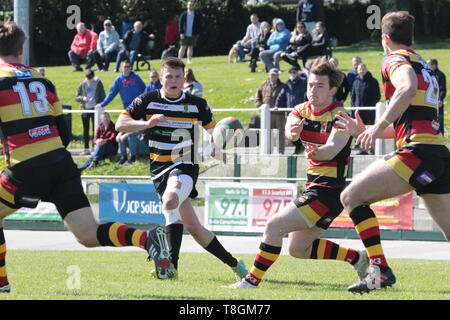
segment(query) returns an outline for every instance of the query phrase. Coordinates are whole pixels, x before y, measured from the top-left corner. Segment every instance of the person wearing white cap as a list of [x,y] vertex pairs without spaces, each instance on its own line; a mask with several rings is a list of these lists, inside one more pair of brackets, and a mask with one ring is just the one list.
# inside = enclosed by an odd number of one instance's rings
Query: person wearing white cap
[[110,63],[117,54],[119,50],[120,38],[118,33],[112,24],[111,20],[108,19],[104,21],[104,31],[101,32],[97,43],[97,49],[94,53],[96,62],[100,71],[108,71]]
[[276,67],[269,70],[269,75],[268,80],[264,81],[260,86],[257,91],[255,99],[255,104],[258,109],[264,104],[268,104],[271,109],[271,130],[275,129],[279,129],[278,152],[282,154],[284,153],[285,145],[284,130],[286,117],[285,112],[280,112],[275,106],[275,102],[277,97],[282,90],[285,86],[285,84],[279,80],[279,71]]

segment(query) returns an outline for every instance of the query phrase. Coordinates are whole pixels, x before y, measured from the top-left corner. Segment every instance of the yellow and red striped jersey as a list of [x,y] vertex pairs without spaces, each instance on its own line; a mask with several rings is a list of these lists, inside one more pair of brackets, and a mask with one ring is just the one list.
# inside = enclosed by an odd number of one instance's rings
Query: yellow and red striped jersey
[[2,141],[8,167],[12,167],[20,163],[33,164],[33,158],[64,147],[54,118],[62,114],[62,106],[57,96],[54,85],[32,68],[21,64],[0,64],[0,128],[2,132]]
[[394,94],[395,88],[390,80],[398,68],[403,65],[410,65],[416,74],[418,82],[417,92],[413,98],[409,107],[394,123],[397,145],[398,148],[410,143],[415,144],[425,144],[444,145],[444,140],[439,131],[438,112],[438,106],[439,88],[437,80],[432,71],[424,60],[416,53],[412,50],[406,50],[402,49],[394,52],[385,57],[382,63],[382,74],[384,93],[385,97],[388,102]]
[[[345,111],[340,103],[334,102],[324,109],[319,112],[313,111],[310,103],[306,102],[296,106],[289,116],[292,116],[301,119],[305,118],[303,129],[300,136],[303,145],[312,144],[319,146],[326,144],[330,135],[335,128],[336,116],[339,111]],[[350,153],[351,137],[344,133],[338,133],[348,137],[348,142],[344,148],[331,160],[323,161],[309,160],[309,166],[307,170],[307,187],[318,186],[343,189],[345,186],[345,180],[347,175],[348,165],[350,158]]]

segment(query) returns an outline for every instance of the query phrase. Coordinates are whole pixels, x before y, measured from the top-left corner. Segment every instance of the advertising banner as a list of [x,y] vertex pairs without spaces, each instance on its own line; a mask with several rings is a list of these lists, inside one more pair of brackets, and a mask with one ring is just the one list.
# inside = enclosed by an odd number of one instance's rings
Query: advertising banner
[[223,183],[210,183],[206,185],[205,200],[205,224],[206,228],[215,231],[263,232],[265,224],[270,217],[278,212],[291,201],[296,197],[297,189],[297,184],[265,184]]
[[[409,191],[409,193],[392,198],[377,202],[370,206],[378,218],[380,229],[403,230],[413,230],[413,193]],[[354,226],[352,221],[349,216],[348,212],[344,211],[335,219],[331,225],[331,227],[344,227],[353,228]]]
[[161,202],[155,190],[154,185],[150,184],[107,183],[100,183],[99,206],[99,215],[100,221],[107,222],[140,223],[163,224],[166,222],[162,212]]

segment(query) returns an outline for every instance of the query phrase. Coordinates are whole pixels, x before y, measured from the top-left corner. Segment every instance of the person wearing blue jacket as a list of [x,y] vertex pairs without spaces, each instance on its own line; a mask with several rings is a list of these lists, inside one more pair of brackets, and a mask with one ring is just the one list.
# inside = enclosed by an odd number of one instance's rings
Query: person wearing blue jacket
[[265,64],[267,71],[275,67],[273,60],[274,54],[280,51],[284,51],[288,45],[291,33],[285,26],[283,19],[278,19],[275,24],[275,31],[271,35],[267,43],[270,49],[260,52],[260,57],[261,61]]
[[144,92],[146,86],[142,79],[135,73],[131,69],[131,63],[127,60],[122,63],[122,72],[114,81],[110,89],[109,93],[102,102],[96,105],[96,108],[105,107],[115,98],[117,94],[120,94],[124,109],[129,106],[134,99]]
[[[116,96],[119,92],[124,109],[128,107],[132,103],[135,98],[144,93],[146,86],[142,79],[135,73],[131,69],[131,63],[126,59],[122,64],[122,72],[114,81],[110,89],[108,96],[100,103],[96,105],[96,108],[102,108],[107,106]],[[136,149],[132,147],[139,145],[139,132],[136,132],[129,135],[127,142],[130,149],[131,156],[130,160],[121,157],[118,164],[124,164],[128,160],[128,163],[135,162],[136,156],[133,151]]]

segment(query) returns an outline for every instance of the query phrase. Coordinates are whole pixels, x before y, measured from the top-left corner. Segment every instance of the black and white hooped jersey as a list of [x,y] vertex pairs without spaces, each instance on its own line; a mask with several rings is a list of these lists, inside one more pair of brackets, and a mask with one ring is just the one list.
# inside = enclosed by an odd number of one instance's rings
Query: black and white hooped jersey
[[152,179],[156,179],[168,171],[181,163],[190,164],[196,164],[196,145],[198,138],[199,126],[208,129],[213,128],[216,124],[210,107],[204,99],[183,92],[179,98],[173,100],[165,97],[162,90],[155,90],[141,95],[134,100],[130,106],[126,108],[125,114],[136,120],[149,120],[154,114],[161,114],[165,116],[165,121],[158,123],[158,125],[147,130],[147,137],[149,140],[150,156],[150,168]]

